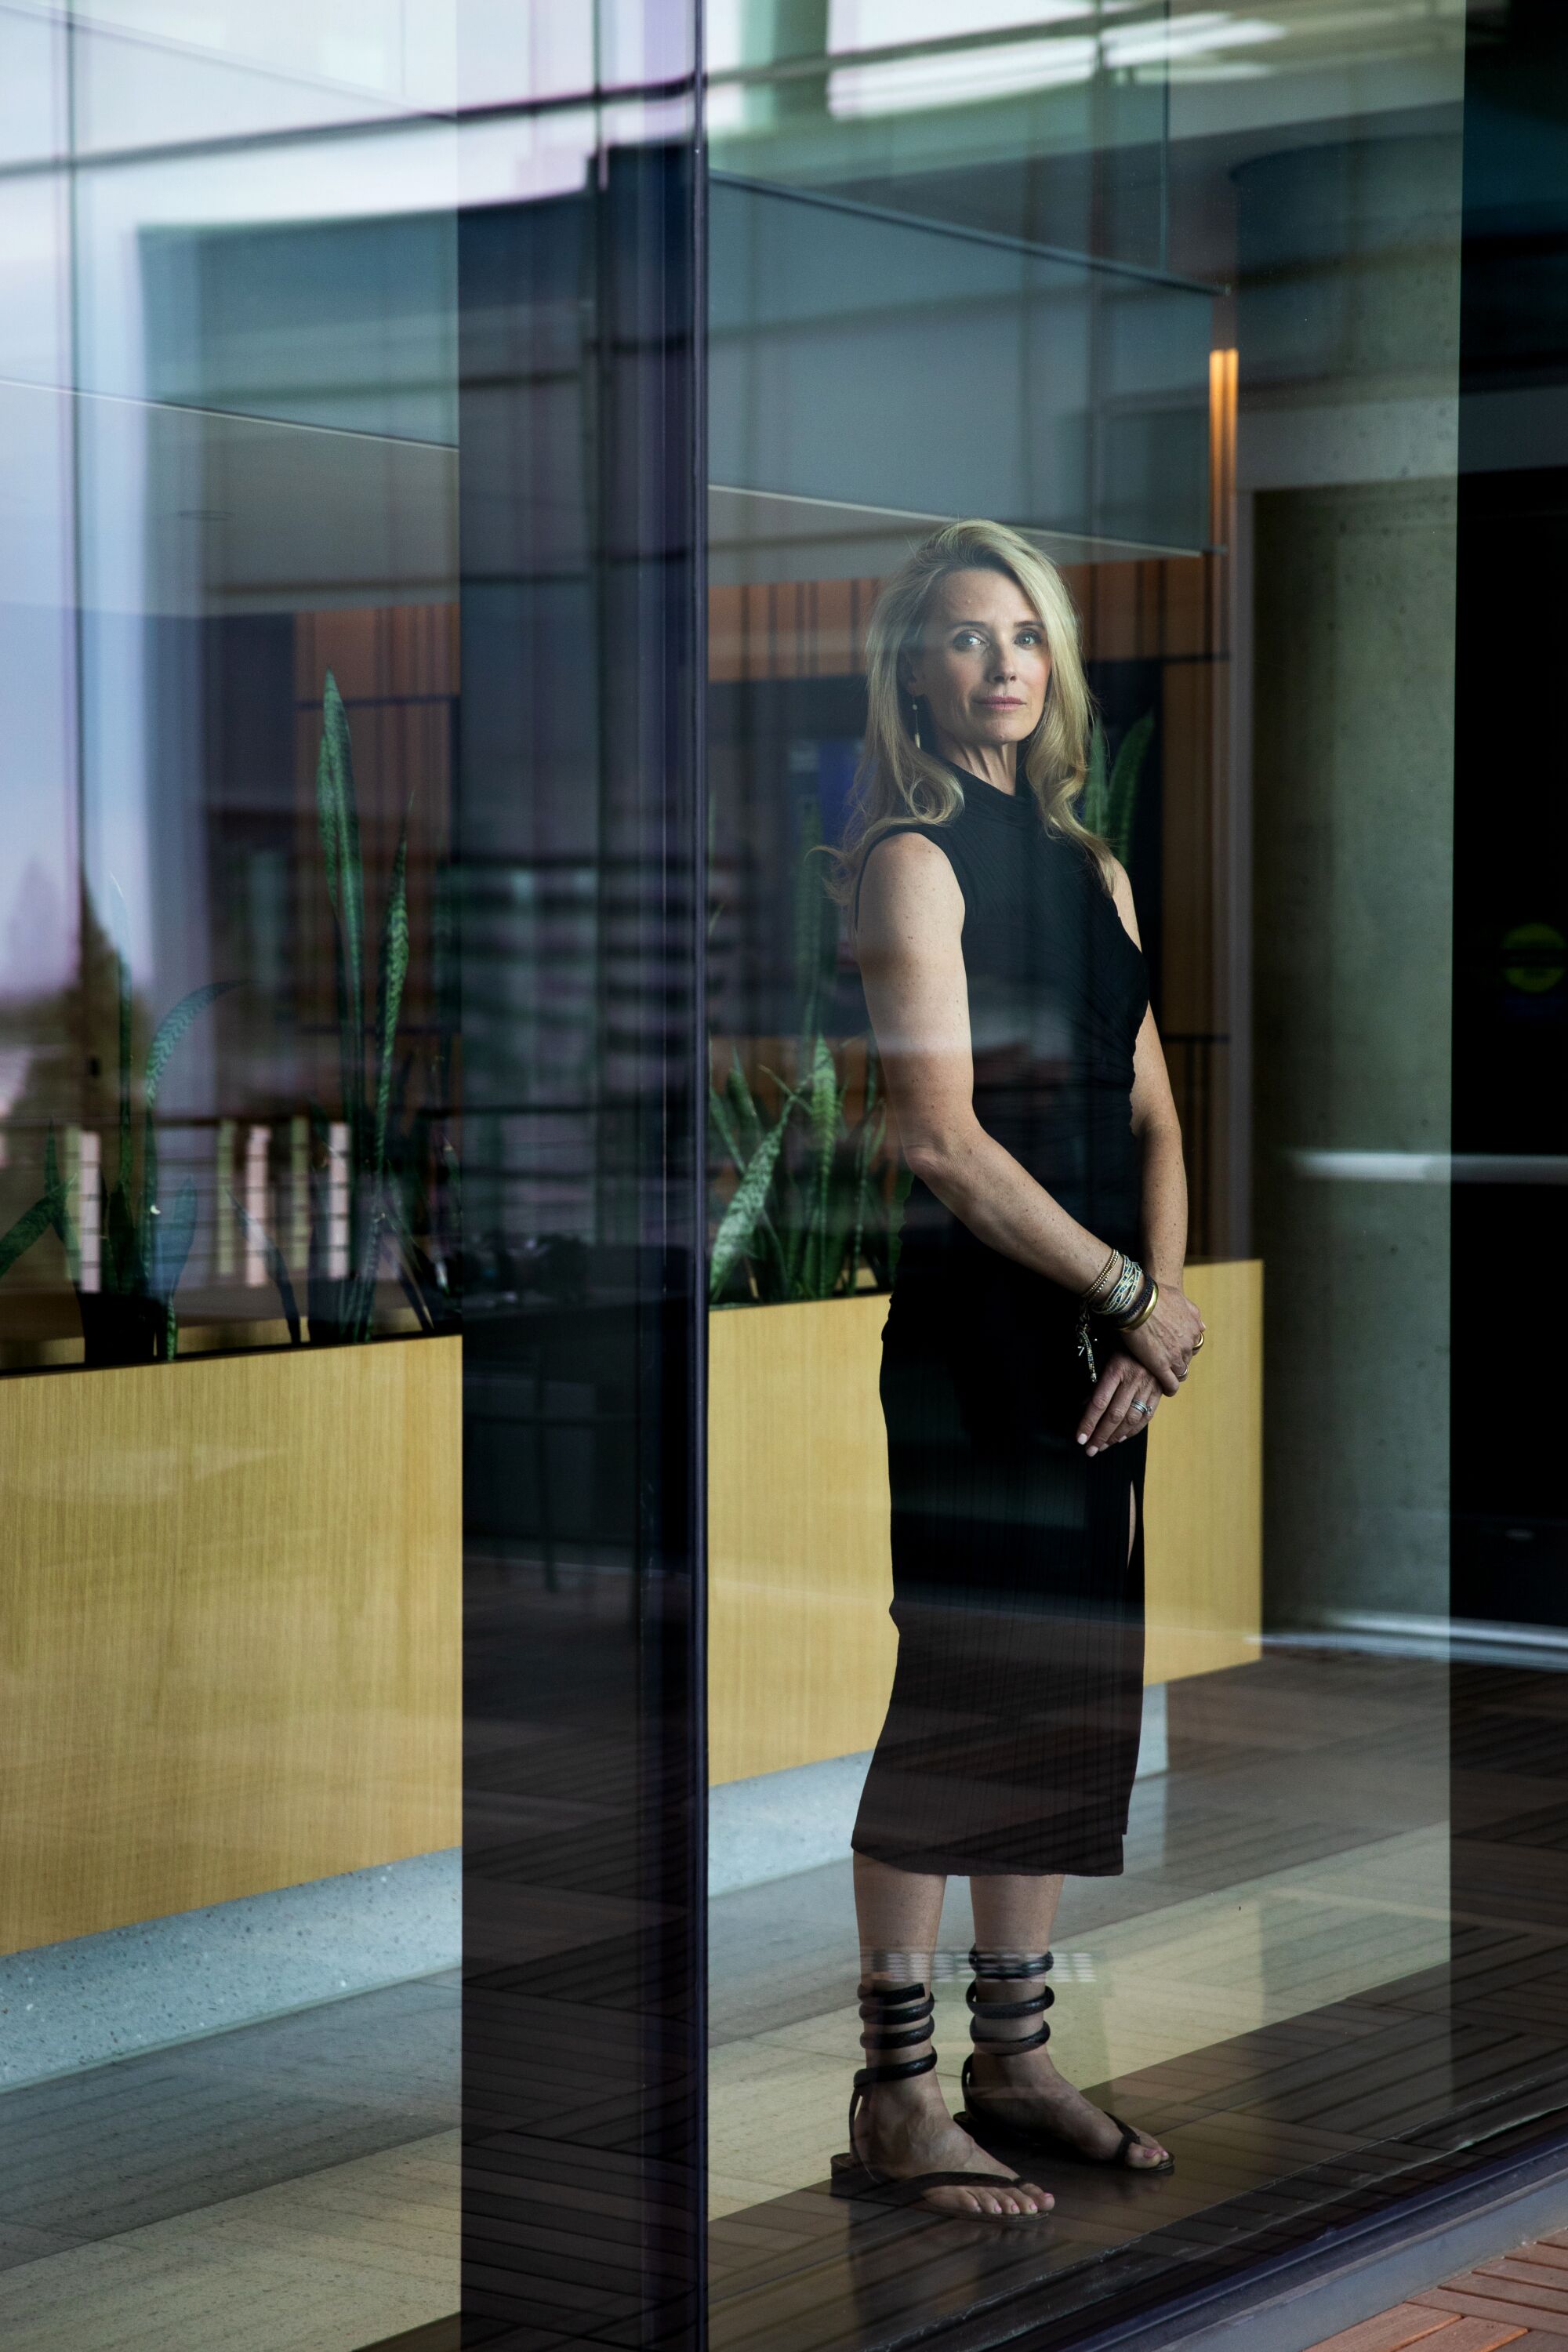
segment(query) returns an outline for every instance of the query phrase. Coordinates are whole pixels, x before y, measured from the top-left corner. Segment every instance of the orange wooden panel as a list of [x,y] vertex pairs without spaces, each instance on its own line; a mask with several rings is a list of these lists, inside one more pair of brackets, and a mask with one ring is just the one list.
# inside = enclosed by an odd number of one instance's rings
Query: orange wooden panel
[[1521,2292],[1541,2297],[1541,2308],[1561,2316],[1568,2312],[1568,2276],[1558,2269],[1531,2258],[1534,2250],[1526,2248],[1515,2253],[1475,2265],[1471,2274],[1477,2282],[1498,2281]]
[[1070,598],[1079,616],[1081,646],[1086,658],[1092,658],[1094,650],[1091,642],[1093,592],[1093,567],[1080,564],[1062,564],[1058,568]]
[[1211,651],[1209,583],[1210,560],[1203,557],[1168,560],[1161,568],[1163,574],[1163,596],[1160,651],[1165,658],[1197,656]]
[[1450,2339],[1448,2333],[1461,2322],[1416,2305],[1402,2304],[1386,2313],[1363,2322],[1320,2342],[1310,2352],[1403,2352],[1405,2347],[1440,2335],[1443,2345],[1433,2345],[1433,2352],[1445,2352]]
[[736,682],[742,677],[745,641],[744,625],[743,588],[733,584],[713,585],[709,592],[709,622],[708,674],[710,681],[718,683]]
[[1145,651],[1139,638],[1136,565],[1126,562],[1094,565],[1088,634],[1094,659],[1108,660],[1134,658]]
[[709,679],[731,684],[752,679],[859,675],[865,670],[865,625],[879,584],[876,579],[858,579],[718,584],[709,591]]
[[1546,2269],[1510,2256],[1478,2265],[1447,2284],[1457,2291],[1472,2291],[1483,2294],[1501,2294],[1510,2301],[1519,2300],[1538,2311],[1548,2324],[1561,2325],[1568,2315],[1568,2282]]
[[861,673],[864,667],[864,635],[857,624],[857,583],[851,581],[828,581],[818,583],[815,667],[816,675],[845,676]]
[[1409,2299],[1434,2309],[1507,2324],[1518,2328],[1555,2330],[1558,2341],[1564,2337],[1563,2318],[1531,2303],[1526,2295],[1489,2280],[1479,2280],[1466,2273],[1459,2282],[1419,2293]]
[[458,607],[451,603],[304,611],[295,616],[295,693],[301,704],[320,703],[326,672],[331,667],[346,701],[455,696],[458,684]]
[[331,669],[345,700],[374,698],[389,691],[381,612],[374,608],[330,610],[297,615],[296,642],[298,648],[297,691],[300,701],[321,701],[325,671]]
[[1137,564],[1137,608],[1140,647],[1158,657],[1164,652],[1164,596],[1167,564],[1162,561],[1143,560]]
[[1490,2319],[1462,2316],[1436,2336],[1423,2339],[1434,2352],[1498,2352],[1498,2347],[1519,2342],[1526,2352],[1551,2352],[1551,2345],[1562,2343],[1560,2338],[1542,2338],[1531,2330]]

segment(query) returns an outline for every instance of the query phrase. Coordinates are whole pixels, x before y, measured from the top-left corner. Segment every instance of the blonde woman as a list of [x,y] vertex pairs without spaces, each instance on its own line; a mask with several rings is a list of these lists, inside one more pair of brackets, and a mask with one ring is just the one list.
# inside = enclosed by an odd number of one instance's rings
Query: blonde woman
[[[884,586],[869,626],[868,740],[836,888],[845,902],[912,1186],[882,1350],[899,1662],[853,1834],[866,2065],[858,2073],[837,2189],[965,2216],[1027,2223],[1050,2208],[1041,2156],[1168,2172],[1164,2147],[1096,2107],[1056,2072],[1047,2053],[1049,1938],[1064,1874],[1119,1874],[1142,1709],[1142,1469],[1149,1418],[1185,1377],[1204,1328],[1183,1287],[1187,1201],[1179,1128],[1154,1023],[1127,874],[1077,815],[1092,716],[1071,602],[1056,570],[1013,531],[969,521],[938,530]],[[946,1881],[969,1876],[976,1935],[964,2110],[955,2122],[935,2085],[930,1986]]]

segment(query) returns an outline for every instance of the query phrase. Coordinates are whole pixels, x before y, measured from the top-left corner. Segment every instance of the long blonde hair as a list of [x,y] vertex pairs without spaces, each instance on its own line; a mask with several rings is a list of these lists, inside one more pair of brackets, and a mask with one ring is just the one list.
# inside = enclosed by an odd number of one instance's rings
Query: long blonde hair
[[921,544],[882,585],[868,625],[868,724],[843,842],[835,857],[829,893],[839,904],[850,904],[868,851],[890,826],[911,820],[932,826],[950,822],[963,803],[963,788],[946,763],[914,740],[914,701],[900,682],[904,660],[921,650],[937,583],[951,572],[976,568],[1013,578],[1040,619],[1051,659],[1050,676],[1041,720],[1019,749],[1019,781],[1033,791],[1047,830],[1079,845],[1094,861],[1109,894],[1114,864],[1108,845],[1080,822],[1073,806],[1085,782],[1094,707],[1082,666],[1077,615],[1065,584],[1054,565],[1017,533],[993,521],[972,520],[944,525]]

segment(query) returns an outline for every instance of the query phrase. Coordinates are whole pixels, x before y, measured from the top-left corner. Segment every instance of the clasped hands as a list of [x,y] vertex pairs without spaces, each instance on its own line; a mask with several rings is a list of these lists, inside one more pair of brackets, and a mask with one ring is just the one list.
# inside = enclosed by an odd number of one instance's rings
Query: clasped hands
[[1121,1334],[1117,1348],[1103,1363],[1076,1432],[1077,1437],[1091,1455],[1145,1429],[1162,1394],[1173,1394],[1185,1377],[1205,1330],[1196,1307],[1177,1287],[1162,1283],[1156,1307],[1143,1325]]

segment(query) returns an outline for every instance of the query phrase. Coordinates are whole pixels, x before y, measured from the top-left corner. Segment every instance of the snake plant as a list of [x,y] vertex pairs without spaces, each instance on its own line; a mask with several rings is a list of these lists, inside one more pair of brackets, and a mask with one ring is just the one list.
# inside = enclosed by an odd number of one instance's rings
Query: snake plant
[[734,1168],[735,1188],[720,1210],[710,1266],[710,1298],[714,1303],[771,1303],[823,1298],[856,1291],[866,1268],[879,1288],[891,1282],[907,1172],[892,1181],[883,1161],[887,1116],[874,1045],[866,1038],[864,1100],[853,1122],[847,1112],[850,1043],[832,1044],[820,1025],[837,961],[837,919],[816,862],[819,835],[815,806],[809,809],[795,903],[795,957],[801,1020],[794,1083],[767,1071],[777,1097],[776,1111],[759,1099],[736,1057],[721,1085],[709,1084],[710,1130],[715,1157]]
[[1125,866],[1131,858],[1139,783],[1153,732],[1154,714],[1150,709],[1129,727],[1108,773],[1106,735],[1098,721],[1091,731],[1089,760],[1079,812],[1082,823],[1106,841],[1118,860]]
[[118,992],[119,1089],[118,1164],[113,1186],[105,1185],[100,1205],[100,1244],[96,1283],[83,1282],[79,1234],[69,1210],[70,1182],[60,1172],[52,1126],[46,1141],[44,1193],[0,1239],[0,1277],[49,1229],[57,1233],[74,1274],[87,1361],[95,1365],[174,1360],[178,1350],[178,1324],[173,1301],[192,1248],[197,1215],[197,1190],[188,1176],[167,1207],[161,1195],[155,1113],[159,1085],[177,1047],[195,1022],[232,983],[208,983],[186,994],[165,1017],[153,1038],[141,1075],[142,1145],[138,1170],[134,1144],[132,987],[128,960],[121,951],[115,957]]
[[[309,1345],[356,1343],[371,1337],[381,1265],[389,1259],[425,1329],[450,1318],[443,1281],[417,1242],[405,1189],[426,1198],[411,1170],[420,1144],[437,1150],[447,1191],[456,1187],[450,1147],[433,1136],[429,1117],[418,1113],[404,1133],[398,1122],[405,1071],[398,1068],[398,1034],[411,953],[406,886],[407,827],[405,820],[395,853],[375,965],[374,1007],[366,966],[363,874],[350,727],[336,678],[329,669],[324,681],[322,729],[317,772],[318,824],[333,929],[342,1124],[347,1130],[348,1248],[346,1270],[337,1271],[329,1250],[331,1122],[319,1104],[310,1110],[314,1143],[306,1289]],[[231,1192],[234,1212],[262,1256],[281,1301],[292,1344],[306,1344],[307,1333],[289,1262],[275,1240]]]

